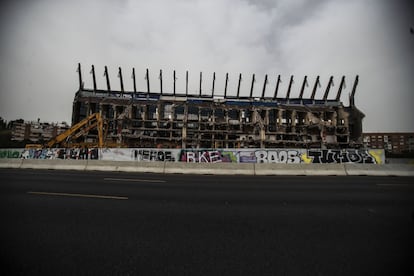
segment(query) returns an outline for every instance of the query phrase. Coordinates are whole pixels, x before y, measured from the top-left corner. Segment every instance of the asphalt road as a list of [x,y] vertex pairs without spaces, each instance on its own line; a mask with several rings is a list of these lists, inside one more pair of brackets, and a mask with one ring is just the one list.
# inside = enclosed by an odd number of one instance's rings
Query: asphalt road
[[275,177],[167,175],[39,170],[9,170],[0,170],[1,234],[1,256],[3,275],[409,275],[413,275],[414,224],[414,178],[396,177]]

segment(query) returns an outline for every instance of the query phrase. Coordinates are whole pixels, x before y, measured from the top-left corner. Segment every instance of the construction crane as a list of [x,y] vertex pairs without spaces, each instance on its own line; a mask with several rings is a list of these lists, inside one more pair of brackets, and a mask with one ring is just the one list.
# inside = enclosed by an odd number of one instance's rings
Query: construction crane
[[97,145],[100,149],[104,146],[103,121],[102,117],[100,113],[93,113],[70,128],[62,133],[56,136],[47,142],[43,145],[37,144],[26,144],[26,148],[50,148],[56,145],[61,145],[66,146],[69,140],[74,140],[78,138],[87,134],[92,129],[96,128],[98,132],[98,143]]

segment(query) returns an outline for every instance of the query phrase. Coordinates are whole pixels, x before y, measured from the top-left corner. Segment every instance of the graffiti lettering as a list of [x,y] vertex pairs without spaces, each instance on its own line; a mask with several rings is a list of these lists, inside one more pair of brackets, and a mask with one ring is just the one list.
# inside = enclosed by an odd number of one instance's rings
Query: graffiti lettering
[[370,155],[367,150],[355,150],[350,150],[308,150],[308,156],[312,158],[312,163],[375,163],[375,158]]
[[255,152],[257,163],[301,163],[300,153],[296,150],[271,150],[267,151],[265,150],[261,150]]
[[185,155],[185,161],[189,163],[215,163],[222,162],[222,160],[221,155],[219,151],[206,151],[202,152],[186,152]]
[[0,150],[0,158],[20,158],[21,152],[18,150]]
[[94,159],[120,161],[147,161],[205,163],[217,163],[221,162],[236,163],[282,163],[286,164],[309,163],[350,163],[381,164],[385,163],[385,157],[384,150],[380,149],[373,150],[359,149],[344,149],[340,150],[334,149],[252,149],[248,148],[236,149],[172,149],[138,148],[105,148],[101,149],[93,148],[56,148],[52,149],[4,149],[0,150],[0,158],[46,159]]
[[25,159],[98,159],[98,149],[96,148],[91,149],[83,148],[85,149],[73,148],[65,148],[67,149],[59,148],[55,148],[53,149],[35,149],[21,150],[21,153],[19,153],[19,157]]
[[135,160],[142,161],[175,161],[175,159],[172,155],[171,151],[154,150],[148,149],[137,149],[133,151],[134,157]]

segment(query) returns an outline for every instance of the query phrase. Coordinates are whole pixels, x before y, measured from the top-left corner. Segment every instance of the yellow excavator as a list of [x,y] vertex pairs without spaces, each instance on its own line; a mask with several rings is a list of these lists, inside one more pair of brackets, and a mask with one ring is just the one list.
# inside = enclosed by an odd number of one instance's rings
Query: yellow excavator
[[[92,129],[96,128],[98,132],[98,143],[94,143],[93,147],[94,146],[101,148],[104,146],[104,123],[102,117],[100,113],[93,113],[70,128],[62,133],[53,138],[47,142],[43,145],[39,144],[26,144],[25,149],[36,148],[51,148],[57,145],[63,147],[70,145],[77,145],[69,142],[71,140],[75,140],[80,137],[87,134]],[[83,144],[77,144],[80,146]]]

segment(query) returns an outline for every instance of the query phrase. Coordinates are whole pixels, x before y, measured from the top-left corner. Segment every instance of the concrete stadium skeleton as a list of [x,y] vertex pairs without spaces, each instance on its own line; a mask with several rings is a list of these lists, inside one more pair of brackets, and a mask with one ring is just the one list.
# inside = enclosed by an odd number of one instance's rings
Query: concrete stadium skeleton
[[[255,96],[253,92],[256,79],[255,73],[252,76],[249,96],[240,96],[242,73],[239,74],[236,96],[229,93],[228,87],[229,77],[226,72],[224,91],[220,95],[216,91],[216,73],[212,78],[211,93],[207,95],[202,91],[203,75],[200,71],[198,93],[188,93],[188,71],[186,71],[186,89],[179,94],[176,88],[176,71],[173,71],[173,89],[166,92],[163,86],[163,70],[159,71],[159,92],[151,91],[149,68],[145,72],[147,91],[137,91],[135,68],[132,69],[133,91],[125,91],[121,67],[118,68],[118,76],[121,90],[112,90],[107,66],[105,66],[106,89],[97,89],[95,70],[93,64],[91,71],[93,82],[93,88],[85,88],[81,71],[81,65],[78,63],[79,88],[75,96],[73,107],[72,124],[79,122],[89,114],[99,111],[108,123],[108,131],[107,140],[130,147],[197,148],[236,148],[240,147],[271,148],[359,148],[362,144],[362,121],[364,114],[355,107],[355,93],[360,77],[356,76],[350,96],[349,106],[344,106],[340,100],[342,91],[345,85],[345,75],[341,79],[338,90],[334,99],[328,99],[329,93],[333,85],[333,76],[331,76],[321,99],[315,99],[317,89],[321,86],[319,75],[316,79],[309,98],[304,98],[304,91],[308,83],[308,76],[304,77],[298,98],[291,97],[294,79],[291,75],[285,97],[278,97],[281,79],[280,74],[277,78],[275,89],[271,96],[265,94],[270,79],[265,75],[260,97]],[[83,139],[94,139],[92,134]]]

